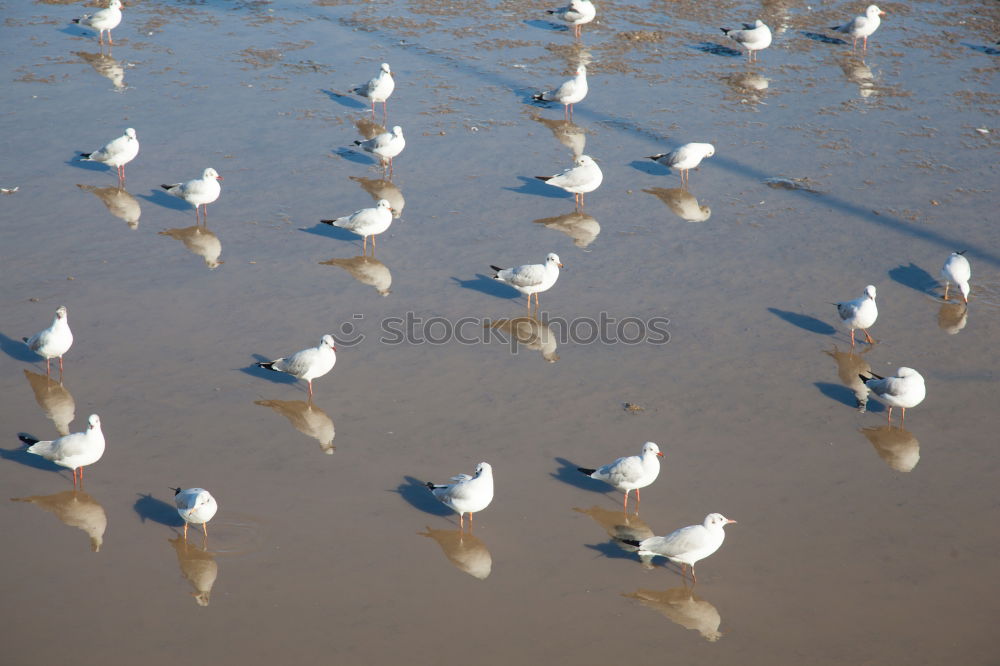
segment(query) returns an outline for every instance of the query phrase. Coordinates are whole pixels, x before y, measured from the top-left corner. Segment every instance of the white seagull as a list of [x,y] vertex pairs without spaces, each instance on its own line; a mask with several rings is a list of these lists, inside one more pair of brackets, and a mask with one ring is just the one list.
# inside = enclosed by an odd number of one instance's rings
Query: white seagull
[[721,28],[721,31],[728,37],[747,50],[748,54],[748,61],[755,61],[757,58],[756,52],[766,48],[772,43],[772,34],[770,28],[758,18],[753,24],[743,24],[744,28],[737,30],[726,28]]
[[425,484],[431,491],[437,499],[456,512],[460,513],[460,529],[464,528],[464,514],[468,513],[470,517],[470,530],[472,525],[473,513],[484,510],[491,503],[494,493],[494,483],[491,465],[485,462],[480,462],[476,467],[475,476],[460,474],[450,479],[455,482],[451,484],[436,484],[429,482]]
[[532,96],[536,101],[557,102],[564,105],[564,116],[566,120],[572,119],[573,105],[583,100],[588,92],[587,74],[585,65],[580,64],[577,69],[574,78],[565,81],[556,89],[537,93]]
[[856,47],[856,42],[858,38],[863,38],[864,50],[867,50],[867,37],[871,35],[879,26],[881,22],[880,16],[885,15],[885,12],[876,5],[872,4],[867,7],[864,16],[856,16],[850,21],[842,25],[836,26],[832,26],[828,29],[847,34],[852,37],[853,41],[852,46],[852,52]]
[[299,379],[306,379],[308,386],[308,394],[311,400],[313,395],[312,380],[325,375],[333,368],[336,362],[336,351],[334,339],[331,335],[324,335],[317,347],[302,350],[286,358],[281,358],[267,362],[257,362],[257,366],[270,370],[290,374]]
[[924,379],[921,374],[912,368],[900,367],[897,371],[897,376],[885,378],[872,372],[873,377],[867,377],[859,375],[864,384],[877,398],[888,406],[888,420],[891,426],[891,414],[894,406],[902,408],[900,428],[905,420],[905,412],[907,408],[914,407],[925,399],[926,391]]
[[725,538],[724,525],[738,522],[717,513],[708,514],[701,525],[693,525],[678,529],[666,536],[654,536],[641,541],[629,540],[621,540],[625,543],[638,547],[639,556],[662,556],[682,566],[682,575],[686,575],[686,566],[690,564],[692,579],[696,584],[695,563],[711,555],[720,548]]
[[60,466],[72,469],[75,488],[77,484],[77,471],[79,471],[79,482],[82,488],[83,478],[83,467],[97,462],[103,456],[105,449],[105,439],[101,429],[101,422],[98,414],[91,414],[88,419],[88,427],[86,431],[67,435],[53,441],[40,441],[24,433],[17,435],[22,442],[29,445],[27,452],[40,456]]
[[184,539],[187,539],[188,524],[201,524],[205,536],[207,539],[207,524],[214,516],[219,508],[215,499],[207,490],[200,488],[183,489],[178,488],[169,488],[175,492],[174,500],[179,515],[185,521],[184,528]]
[[640,489],[653,483],[660,472],[660,465],[659,458],[663,457],[663,453],[659,449],[657,444],[653,442],[646,442],[643,446],[639,455],[622,457],[598,469],[578,468],[580,472],[592,478],[604,481],[625,493],[623,511],[627,511],[628,492],[635,489],[637,500],[636,504],[637,508],[640,501]]
[[68,323],[66,306],[60,306],[57,310],[51,325],[30,338],[22,338],[25,343],[32,351],[46,359],[47,376],[50,374],[50,362],[52,358],[59,358],[60,379],[63,372],[63,355],[71,348],[73,341],[73,336]]
[[596,13],[596,8],[591,0],[571,0],[569,5],[552,10],[546,12],[568,23],[574,27],[574,36],[581,37],[583,25],[594,20]]
[[715,154],[715,149],[712,144],[692,142],[685,144],[670,152],[647,157],[669,168],[674,168],[680,171],[683,185],[689,181],[689,170],[698,167],[702,160]]
[[546,291],[554,285],[559,276],[559,269],[564,267],[556,253],[548,253],[545,264],[522,265],[517,267],[504,269],[494,265],[490,267],[497,272],[493,278],[516,289],[521,293],[528,296],[528,307],[531,308],[531,295],[535,295],[536,306],[540,307],[538,303],[538,293]]
[[183,199],[196,208],[196,219],[197,221],[199,206],[203,207],[203,215],[207,224],[207,205],[216,201],[222,192],[219,182],[224,178],[218,174],[214,168],[209,167],[204,170],[201,178],[191,180],[185,183],[169,184],[161,185],[168,193]]
[[367,255],[367,238],[371,235],[373,244],[373,255],[375,250],[375,236],[386,231],[392,223],[393,216],[391,206],[388,200],[380,198],[375,207],[358,210],[350,215],[330,220],[320,220],[325,224],[346,229],[358,235],[363,236],[363,251]]
[[855,345],[855,329],[862,329],[869,344],[874,344],[875,342],[866,330],[875,323],[878,313],[876,302],[876,288],[872,285],[867,285],[862,296],[851,301],[835,303],[843,325],[850,330],[852,349]]
[[120,0],[110,0],[108,7],[100,10],[91,15],[84,15],[80,18],[72,20],[75,23],[96,30],[99,34],[99,43],[103,43],[102,37],[106,30],[108,34],[109,45],[113,45],[111,34],[111,30],[119,25],[122,19],[122,14],[121,9],[123,5]]
[[371,109],[373,119],[374,117],[376,103],[383,103],[383,118],[386,114],[386,106],[387,100],[394,90],[395,84],[391,74],[390,67],[387,63],[381,63],[379,74],[364,84],[351,89],[351,92],[367,98],[371,101]]
[[139,152],[139,144],[134,128],[126,128],[123,135],[111,141],[98,151],[80,154],[83,161],[94,161],[116,168],[120,185],[124,186],[125,180],[125,165],[133,160]]
[[957,252],[953,252],[945,262],[940,272],[946,283],[944,298],[947,301],[950,284],[953,283],[960,289],[964,303],[968,303],[968,295],[970,291],[969,281],[971,277],[971,267],[969,261],[963,256],[966,250]]
[[373,154],[379,158],[381,164],[388,162],[390,173],[392,173],[392,160],[401,153],[405,146],[405,141],[401,127],[397,125],[393,127],[391,131],[382,133],[368,140],[357,140],[353,143],[360,147],[365,151]]
[[582,209],[584,202],[584,195],[597,189],[603,181],[603,173],[597,163],[589,155],[580,155],[574,162],[574,166],[566,169],[559,173],[552,176],[536,176],[536,178],[554,186],[558,187],[574,194],[575,203],[578,209]]

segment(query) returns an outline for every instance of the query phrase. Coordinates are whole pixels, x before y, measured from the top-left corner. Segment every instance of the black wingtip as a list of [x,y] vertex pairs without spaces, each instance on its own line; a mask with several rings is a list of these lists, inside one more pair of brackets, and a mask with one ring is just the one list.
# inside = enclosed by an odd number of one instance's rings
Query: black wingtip
[[334,220],[320,220],[320,223],[327,224],[333,226],[334,226]]
[[180,487],[175,487],[177,488],[171,487],[168,488],[173,491],[174,491],[175,496],[181,492],[182,488]]
[[92,154],[93,153],[79,153],[80,157],[84,159],[89,159]]
[[621,542],[632,546],[638,547],[640,546],[640,542],[639,540],[629,539],[617,539]]
[[588,476],[592,475],[596,470],[596,469],[581,468],[579,467],[576,469],[582,473]]
[[649,156],[646,158],[654,161],[658,160],[666,155],[666,153],[660,153],[662,154],[658,154],[651,156]]
[[76,19],[72,19],[72,22],[76,24],[78,24],[80,23],[80,19],[78,18],[74,18]]
[[257,362],[255,366],[274,371],[274,366],[273,368],[274,360],[269,362]]
[[172,188],[173,186],[174,185],[162,184],[161,183],[161,188],[165,189],[163,190],[168,190]]
[[721,31],[726,35],[728,35],[728,31],[729,32],[733,29],[725,28],[720,28]]
[[536,101],[544,101],[543,93],[536,93],[532,95],[532,99]]
[[551,15],[556,13],[555,10],[546,10],[546,13]]
[[18,437],[20,441],[27,445],[33,445],[39,442],[40,440],[26,433],[18,433]]
[[427,482],[423,485],[429,489],[432,490],[435,488],[435,484],[431,482]]
[[494,265],[489,265],[491,266],[489,267],[495,271],[499,271],[505,270],[502,268]]
[[29,338],[27,337],[22,337],[22,341],[25,343],[27,343],[29,340]]
[[361,145],[362,143],[363,142],[359,140],[355,140],[353,143],[353,145]]
[[961,251],[956,251],[956,254],[960,255],[964,255],[967,251],[968,250],[963,250]]
[[544,182],[546,182],[552,178],[552,176],[535,176],[535,178]]

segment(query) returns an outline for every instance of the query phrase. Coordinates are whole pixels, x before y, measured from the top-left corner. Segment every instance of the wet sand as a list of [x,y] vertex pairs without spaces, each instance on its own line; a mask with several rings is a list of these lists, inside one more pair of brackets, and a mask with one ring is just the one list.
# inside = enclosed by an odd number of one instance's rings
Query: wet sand
[[[583,29],[585,53],[536,6],[520,2],[489,9],[461,3],[218,3],[127,6],[110,60],[99,58],[96,37],[68,23],[86,8],[49,3],[10,8],[2,31],[8,84],[0,89],[8,159],[0,167],[3,211],[0,423],[5,424],[0,479],[7,497],[33,501],[0,503],[10,663],[175,663],[182,653],[221,663],[330,660],[340,663],[639,663],[990,664],[998,658],[990,631],[998,613],[995,442],[1000,240],[996,226],[998,13],[995,3],[891,3],[863,61],[811,36],[862,9],[844,2],[815,12],[786,2],[706,8],[697,3],[598,4],[598,22]],[[489,266],[539,261],[557,251],[567,269],[543,299],[543,319],[666,317],[671,339],[666,345],[552,343],[537,327],[535,347],[510,354],[504,344],[381,344],[379,323],[388,317],[511,320],[525,315],[524,298],[488,280]],[[664,534],[717,510],[736,520],[721,550],[701,564],[693,593],[671,568],[648,569],[609,537],[622,496],[572,472],[636,451],[650,439],[666,452],[663,471],[626,527]],[[368,80],[386,60],[398,80],[387,114],[407,135],[392,178],[406,204],[358,279],[345,262],[361,254],[361,240],[317,223],[372,204],[365,182],[381,178],[369,157],[349,150],[368,104],[333,94]],[[582,136],[574,127],[556,137],[563,109],[530,106],[530,93],[565,80],[579,57],[589,57],[590,91],[574,118],[606,178],[576,219],[571,196],[534,180],[568,166]],[[51,439],[73,413],[76,432],[94,411],[101,415],[109,449],[74,497],[69,473],[18,451],[17,431]],[[914,366],[927,378],[928,399],[907,414],[905,431],[887,430],[883,406],[858,413],[847,378],[866,362],[879,375]],[[497,499],[475,519],[474,539],[451,539],[458,522],[415,483],[471,471],[481,459],[495,467]],[[336,369],[316,382],[315,408],[307,409],[305,385],[250,366],[317,343],[327,331],[341,340]],[[44,383],[44,365],[18,341],[46,326],[63,303],[76,338],[61,389]],[[879,287],[876,346],[853,358],[831,302],[855,298],[868,283]],[[209,487],[221,504],[203,551],[199,536],[183,547],[169,485]],[[108,203],[93,189],[114,187],[114,171],[74,160],[132,126],[142,151],[126,168],[128,193]],[[222,197],[208,208],[208,232],[194,230],[194,212],[158,186],[193,178],[211,165],[224,176]],[[718,152],[691,174],[690,199],[675,193],[681,179],[645,157],[689,141],[712,141]],[[937,272],[950,251],[963,249],[974,265],[970,308],[942,305]],[[776,35],[755,66],[734,55],[718,28],[761,17]],[[348,347],[347,321],[367,339]]]

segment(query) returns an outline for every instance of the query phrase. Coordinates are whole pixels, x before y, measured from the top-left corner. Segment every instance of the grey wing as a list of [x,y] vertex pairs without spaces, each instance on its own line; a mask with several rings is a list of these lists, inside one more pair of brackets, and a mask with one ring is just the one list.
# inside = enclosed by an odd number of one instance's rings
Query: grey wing
[[642,477],[644,471],[640,458],[636,456],[629,456],[620,458],[610,464],[603,467],[598,471],[605,475],[611,483],[616,485],[623,482],[631,482]]
[[81,454],[87,452],[87,437],[85,433],[73,433],[53,442],[50,448],[55,457],[61,458],[65,458]]
[[703,535],[704,527],[699,524],[678,529],[665,537],[653,537],[642,542],[640,548],[666,556],[672,556],[682,554],[703,547]]
[[880,396],[889,396],[896,397],[900,396],[906,392],[906,382],[903,378],[895,377],[886,378],[866,383],[866,386]]
[[851,319],[856,315],[857,309],[856,305],[852,302],[837,303],[838,313],[841,318],[845,320]]
[[195,493],[183,492],[175,495],[175,505],[179,511],[189,511],[195,508],[197,504],[197,494]]
[[544,280],[545,275],[544,266],[539,264],[532,265],[524,265],[498,272],[501,277],[510,284],[523,287],[534,286],[541,284]]
[[677,164],[692,158],[691,150],[685,146],[668,153],[667,160],[668,165],[672,167]]
[[285,359],[281,369],[285,372],[292,374],[303,374],[307,371],[311,364],[312,358],[317,350],[313,349],[307,349],[298,352]]
[[457,482],[462,482],[471,480],[474,477],[464,473],[452,476],[450,480]]

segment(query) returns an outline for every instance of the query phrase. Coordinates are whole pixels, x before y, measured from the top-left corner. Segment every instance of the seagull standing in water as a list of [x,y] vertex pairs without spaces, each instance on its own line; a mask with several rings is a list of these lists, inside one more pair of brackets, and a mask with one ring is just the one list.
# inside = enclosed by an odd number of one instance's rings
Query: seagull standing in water
[[582,37],[582,26],[587,23],[593,21],[596,15],[596,8],[591,0],[571,0],[569,5],[552,10],[547,10],[547,13],[556,17],[572,25],[574,30],[574,36],[578,38]]
[[864,295],[851,301],[835,303],[843,325],[850,330],[852,349],[855,345],[855,329],[862,329],[869,344],[874,344],[875,342],[866,330],[874,324],[878,316],[876,301],[876,289],[872,284],[865,287]]
[[971,266],[968,260],[964,255],[966,251],[952,252],[944,264],[940,272],[946,283],[944,295],[944,300],[948,300],[948,292],[951,283],[954,283],[960,291],[964,302],[968,304],[968,296],[970,289],[969,281],[971,277]]
[[68,324],[66,306],[60,306],[57,310],[51,325],[30,338],[23,338],[24,342],[32,351],[46,359],[47,377],[50,373],[50,362],[52,358],[59,358],[60,382],[63,374],[63,355],[71,348],[73,341],[73,336]]
[[586,76],[587,72],[585,65],[581,64],[577,69],[574,77],[562,83],[557,89],[540,92],[532,96],[535,101],[556,102],[564,104],[564,120],[572,120],[573,110],[573,105],[583,100],[586,96],[589,89]]
[[587,155],[580,155],[574,162],[574,166],[566,169],[559,173],[552,176],[536,176],[536,178],[550,185],[558,187],[574,194],[575,205],[578,210],[582,209],[584,205],[584,195],[597,189],[603,181],[603,173],[594,159]]
[[682,566],[682,575],[686,577],[686,566],[690,565],[692,579],[696,584],[695,563],[715,553],[721,546],[725,538],[724,526],[738,522],[717,513],[710,513],[700,525],[693,525],[678,529],[666,536],[654,536],[641,541],[633,540],[620,540],[624,543],[638,547],[638,554],[642,557],[662,556]]
[[283,372],[292,375],[298,379],[303,379],[307,381],[309,399],[313,398],[312,380],[325,375],[333,368],[336,362],[336,351],[334,338],[330,335],[324,335],[317,347],[302,350],[286,358],[280,358],[272,361],[255,363],[259,367],[278,372]]
[[474,476],[460,474],[450,478],[455,483],[447,484],[436,484],[429,482],[424,485],[431,491],[437,499],[456,512],[460,513],[460,529],[464,528],[464,514],[468,513],[470,517],[470,530],[472,525],[473,514],[487,508],[493,499],[494,491],[494,482],[491,464],[482,461],[476,467]]
[[657,444],[653,442],[646,442],[643,446],[639,455],[622,457],[598,469],[578,468],[578,470],[589,477],[607,482],[625,494],[623,506],[623,512],[627,512],[628,495],[631,490],[636,490],[636,511],[641,500],[640,489],[651,485],[660,472],[660,465],[659,458],[663,457],[663,453],[659,449]]
[[83,468],[100,460],[105,450],[106,444],[101,427],[101,422],[98,414],[91,414],[88,419],[88,427],[86,431],[67,435],[53,441],[41,441],[24,433],[18,434],[19,440],[28,445],[27,452],[40,456],[60,466],[71,469],[73,473],[74,489],[77,484],[77,472],[79,472],[79,482],[82,488],[83,480]]
[[123,135],[111,141],[98,151],[80,154],[82,161],[92,161],[102,163],[116,168],[119,180],[119,185],[123,187],[125,183],[125,165],[133,160],[140,151],[135,129],[130,127],[125,130]]
[[322,223],[348,230],[363,237],[363,252],[367,255],[367,238],[371,235],[373,244],[373,255],[375,248],[375,236],[387,230],[391,224],[393,218],[391,205],[387,199],[380,199],[374,208],[367,208],[356,211],[350,215],[330,220],[321,220]]
[[912,368],[899,367],[896,376],[886,378],[872,372],[872,377],[859,376],[866,386],[877,398],[888,406],[888,421],[890,425],[893,406],[902,408],[900,423],[901,429],[905,418],[905,412],[907,408],[914,407],[922,402],[926,395],[925,381],[921,374]]
[[192,488],[183,490],[179,487],[170,489],[175,493],[175,504],[179,515],[184,521],[184,539],[187,539],[188,524],[202,525],[205,538],[207,538],[207,524],[214,516],[218,509],[218,505],[214,497],[207,490],[200,488]]
[[528,296],[528,308],[531,309],[531,295],[535,294],[536,307],[540,307],[538,300],[538,293],[546,291],[554,285],[559,276],[559,269],[564,267],[556,253],[548,253],[545,264],[522,265],[514,268],[505,269],[494,265],[490,266],[496,273],[493,278],[516,289],[521,293]]
[[852,52],[856,47],[856,42],[858,38],[863,38],[863,50],[867,50],[867,37],[874,33],[881,23],[881,17],[886,14],[876,5],[872,4],[867,7],[864,16],[856,16],[850,21],[842,25],[829,27],[829,29],[838,32],[846,34],[852,37]]
[[709,143],[692,142],[685,144],[670,152],[653,155],[648,158],[669,168],[674,168],[680,171],[683,186],[689,183],[689,170],[698,167],[703,159],[714,156],[715,151],[714,146]]
[[205,169],[201,177],[184,183],[164,184],[160,186],[169,193],[186,201],[196,208],[196,223],[199,219],[199,207],[202,207],[204,220],[207,225],[207,205],[216,201],[222,192],[219,182],[224,178],[218,174],[214,168],[209,167]]
[[122,19],[122,14],[121,9],[123,5],[120,0],[110,0],[108,7],[100,10],[91,15],[84,15],[77,19],[73,19],[73,23],[96,30],[99,34],[99,43],[103,44],[103,33],[106,31],[108,35],[108,44],[113,45],[111,34],[111,30],[119,25]]
[[395,85],[394,80],[391,74],[390,67],[387,63],[381,63],[379,74],[363,85],[354,88],[350,91],[370,100],[372,117],[374,120],[375,114],[375,103],[383,103],[383,120],[386,116],[386,110],[387,100],[394,90]]
[[748,52],[748,61],[752,62],[757,60],[757,56],[756,52],[766,48],[772,43],[772,34],[770,28],[759,19],[752,24],[743,24],[744,28],[737,30],[726,28],[721,28],[721,31],[729,38],[733,40]]

